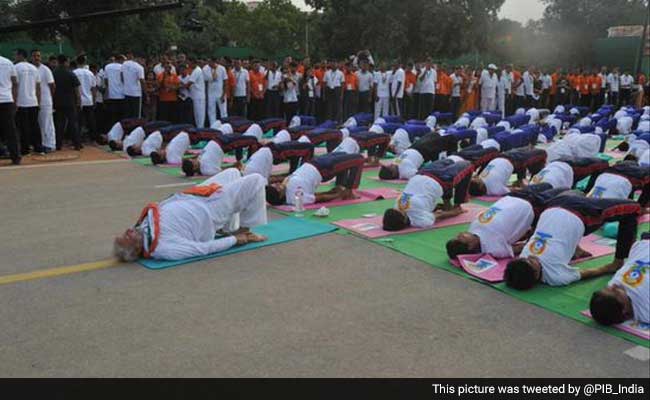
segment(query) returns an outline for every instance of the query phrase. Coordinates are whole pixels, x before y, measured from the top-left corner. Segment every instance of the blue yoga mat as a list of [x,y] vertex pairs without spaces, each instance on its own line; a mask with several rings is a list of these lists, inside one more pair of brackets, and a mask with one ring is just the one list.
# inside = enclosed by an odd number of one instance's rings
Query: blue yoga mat
[[189,263],[247,251],[273,245],[311,237],[328,233],[335,231],[337,228],[331,225],[312,222],[299,218],[289,217],[283,219],[271,221],[268,225],[258,227],[253,229],[256,233],[267,236],[268,240],[264,242],[247,244],[241,247],[235,247],[223,252],[175,261],[163,261],[148,259],[141,259],[137,262],[148,269],[158,270],[169,268]]

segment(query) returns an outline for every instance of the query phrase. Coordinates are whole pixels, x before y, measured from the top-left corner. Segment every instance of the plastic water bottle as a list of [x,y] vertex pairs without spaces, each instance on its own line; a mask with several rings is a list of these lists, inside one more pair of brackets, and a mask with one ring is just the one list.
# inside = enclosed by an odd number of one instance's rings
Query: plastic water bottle
[[304,192],[302,188],[303,187],[298,187],[294,195],[294,208],[295,216],[298,217],[302,217],[305,210],[304,205]]

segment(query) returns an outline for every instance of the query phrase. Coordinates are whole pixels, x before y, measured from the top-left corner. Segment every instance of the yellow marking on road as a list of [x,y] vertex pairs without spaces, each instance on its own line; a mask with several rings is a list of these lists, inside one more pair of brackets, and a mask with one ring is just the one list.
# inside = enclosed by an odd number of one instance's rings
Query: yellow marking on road
[[0,285],[47,278],[97,270],[109,268],[117,266],[121,264],[119,261],[113,259],[100,261],[70,266],[59,267],[55,268],[40,270],[17,274],[2,276],[0,276]]

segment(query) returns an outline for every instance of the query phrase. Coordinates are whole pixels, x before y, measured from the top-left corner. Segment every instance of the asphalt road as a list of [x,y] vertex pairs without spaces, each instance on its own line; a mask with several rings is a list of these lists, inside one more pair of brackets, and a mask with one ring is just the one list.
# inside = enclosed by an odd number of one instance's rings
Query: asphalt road
[[[0,285],[0,376],[9,377],[524,377],[649,377],[650,363],[623,354],[635,345],[507,296],[485,286],[448,273],[357,238],[333,234],[156,272],[134,265],[119,265],[92,271]],[[177,191],[179,187],[159,187],[184,181],[123,160],[96,164],[50,165],[46,167],[0,168],[0,280],[4,276],[109,259],[112,237],[133,223],[143,205]]]

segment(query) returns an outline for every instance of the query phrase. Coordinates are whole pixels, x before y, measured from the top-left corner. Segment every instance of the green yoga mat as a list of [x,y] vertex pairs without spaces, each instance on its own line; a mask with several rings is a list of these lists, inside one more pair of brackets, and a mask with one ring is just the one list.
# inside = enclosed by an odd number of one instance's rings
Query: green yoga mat
[[292,217],[273,221],[267,225],[252,229],[257,233],[268,237],[267,241],[259,243],[254,243],[239,247],[232,248],[226,251],[210,255],[197,257],[176,261],[162,261],[147,259],[141,259],[137,262],[148,269],[159,270],[174,267],[194,262],[252,250],[265,247],[333,232],[337,229],[332,226],[320,224],[297,218],[290,218]]
[[[449,263],[445,249],[445,242],[458,233],[467,229],[468,225],[444,228],[436,230],[374,240],[378,244],[419,260],[432,266],[485,284],[528,303],[534,304],[548,310],[605,331],[613,335],[646,347],[650,347],[649,342],[635,336],[614,329],[598,326],[590,319],[581,315],[581,311],[588,309],[589,301],[593,292],[605,287],[610,278],[607,276],[570,285],[566,287],[551,287],[544,285],[540,285],[529,291],[522,292],[510,289],[503,283],[491,285],[472,277]],[[611,261],[612,256],[607,256],[577,265],[581,268],[599,266]]]

